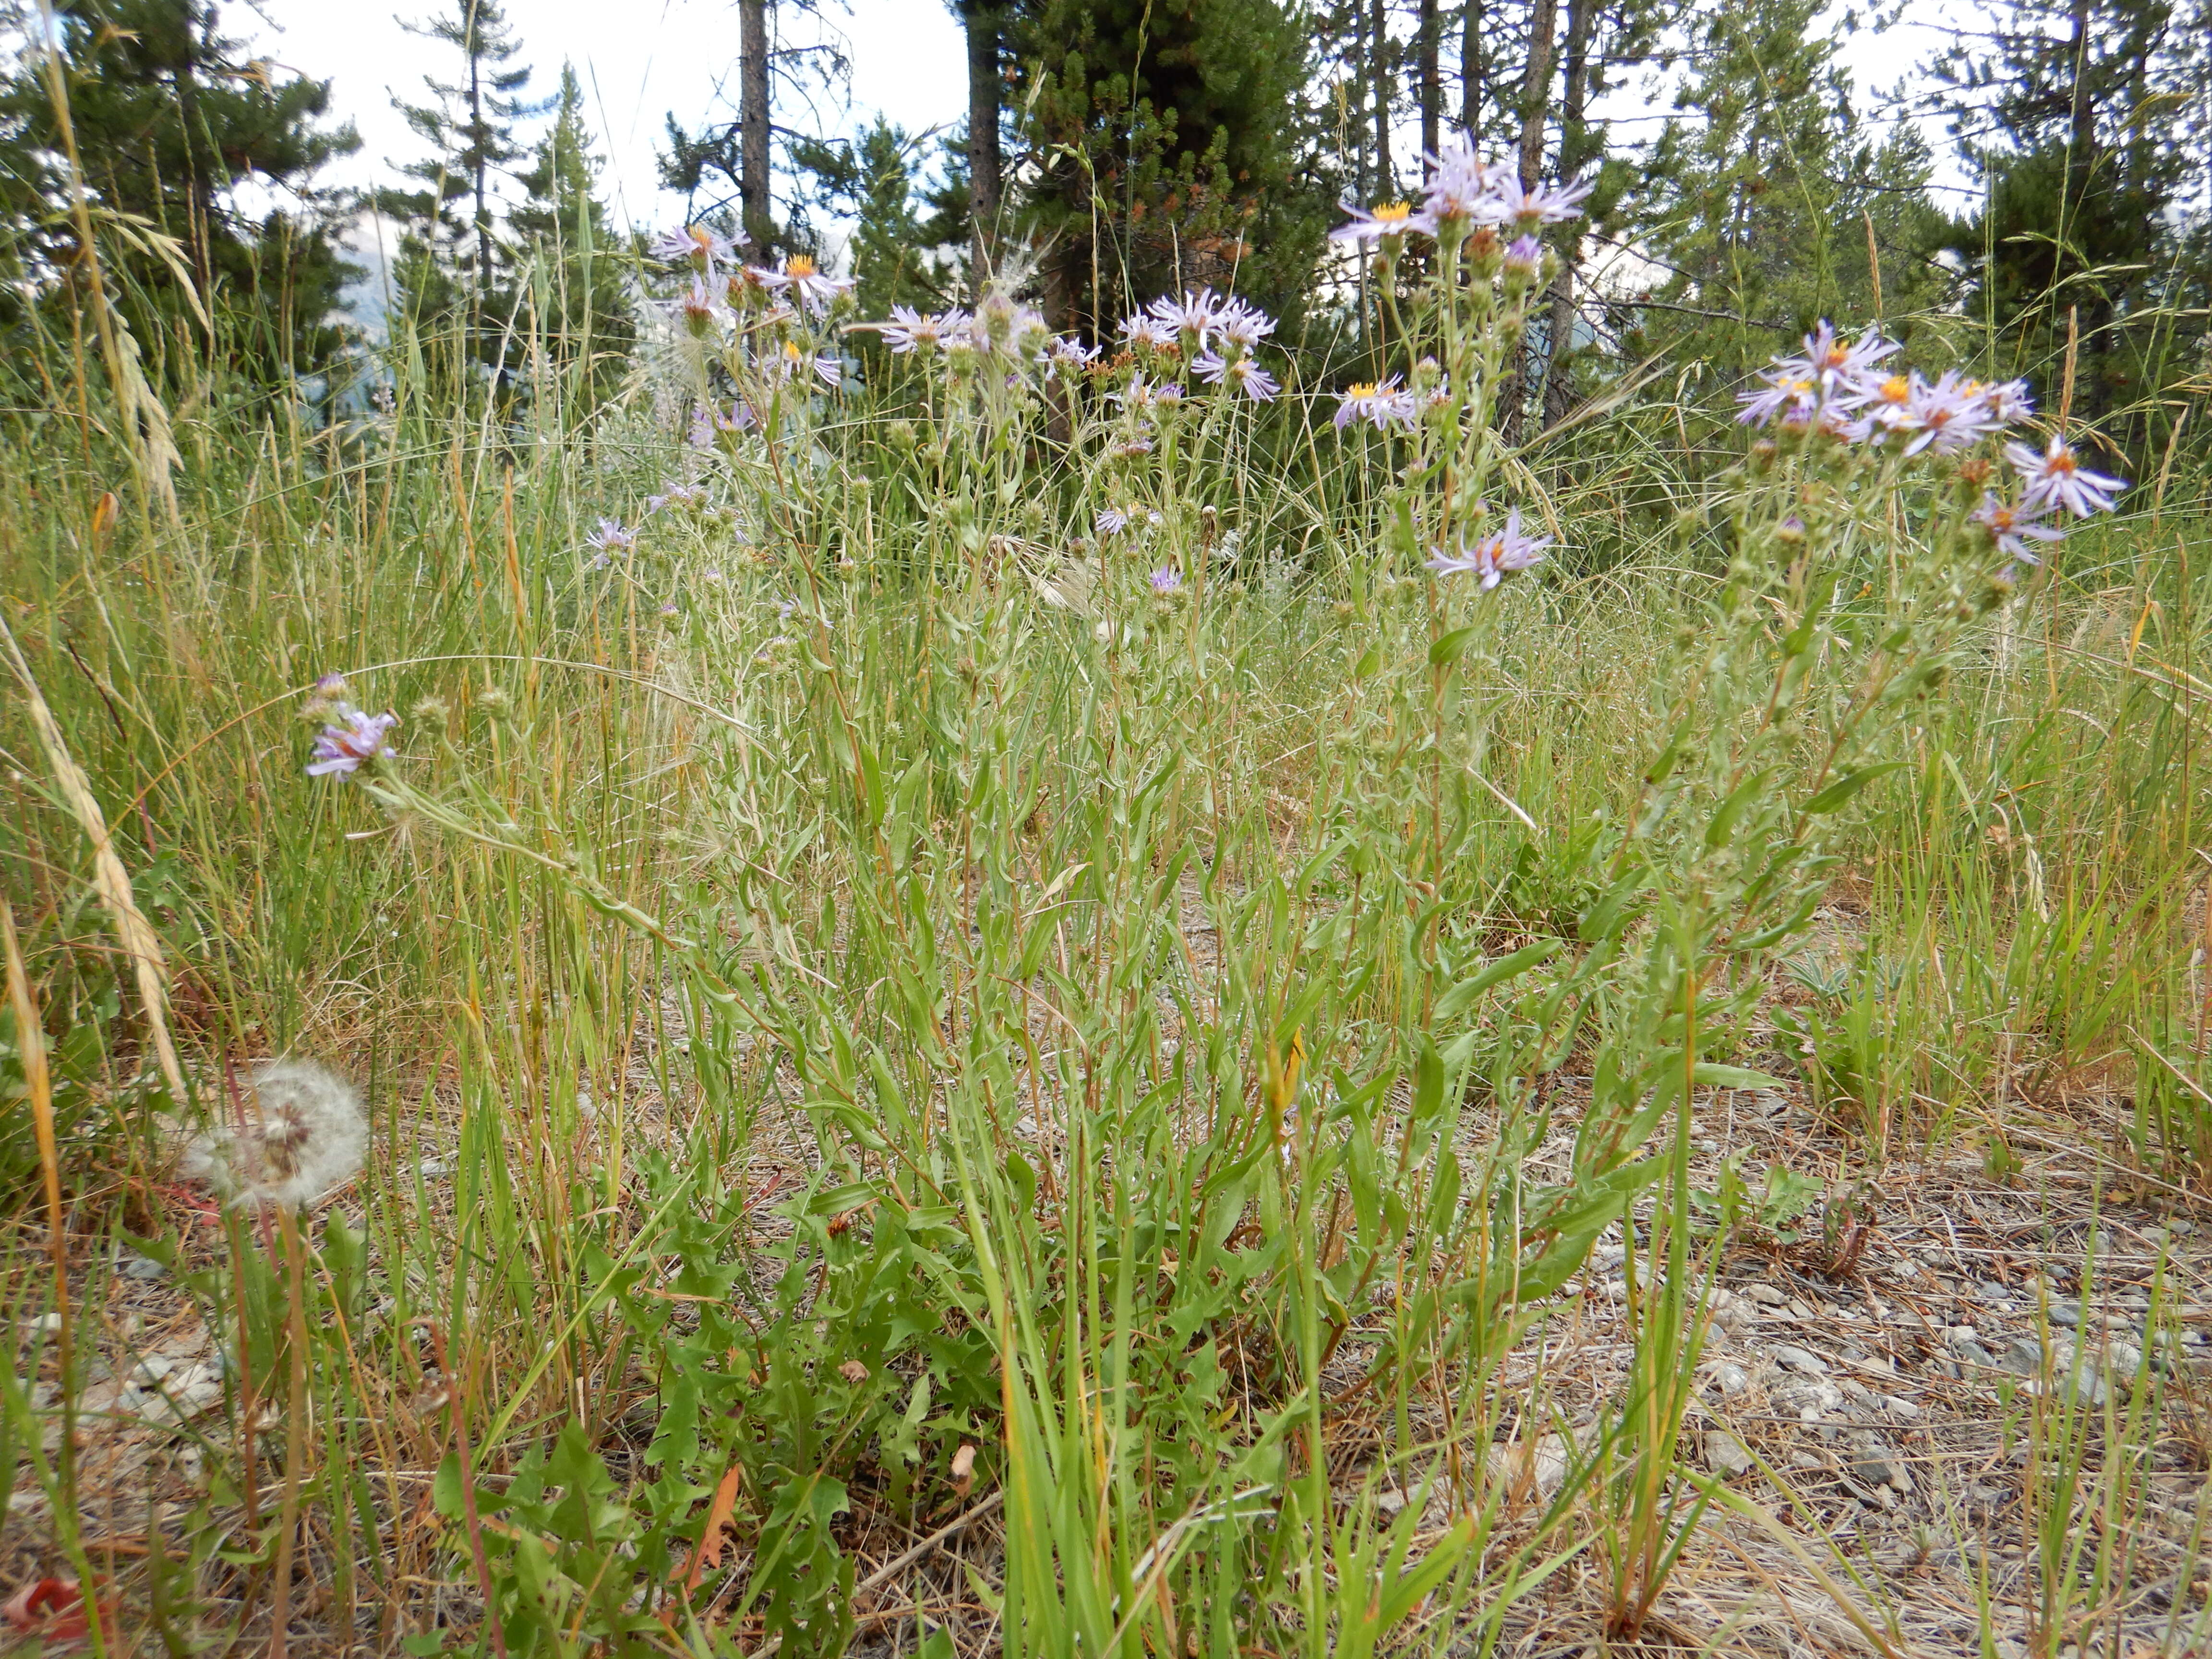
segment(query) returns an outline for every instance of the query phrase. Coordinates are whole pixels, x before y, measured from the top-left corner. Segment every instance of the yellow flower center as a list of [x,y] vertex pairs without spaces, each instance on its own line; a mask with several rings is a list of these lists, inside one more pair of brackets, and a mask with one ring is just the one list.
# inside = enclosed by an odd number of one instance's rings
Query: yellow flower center
[[1902,374],[1891,376],[1883,382],[1879,391],[1880,398],[1886,403],[1901,404],[1909,400],[1910,387],[1907,377]]
[[1373,209],[1371,216],[1376,222],[1401,222],[1410,219],[1413,209],[1407,202],[1392,202],[1378,204]]
[[815,276],[817,268],[815,262],[810,256],[794,255],[787,261],[786,274],[797,279]]
[[1376,383],[1355,383],[1346,395],[1348,399],[1358,399],[1374,397],[1379,389]]
[[2069,475],[2078,470],[2078,462],[2070,451],[2062,449],[2046,459],[2046,470],[2053,473]]
[[784,354],[788,361],[797,362],[801,356],[800,349],[795,342],[786,342],[783,348]]

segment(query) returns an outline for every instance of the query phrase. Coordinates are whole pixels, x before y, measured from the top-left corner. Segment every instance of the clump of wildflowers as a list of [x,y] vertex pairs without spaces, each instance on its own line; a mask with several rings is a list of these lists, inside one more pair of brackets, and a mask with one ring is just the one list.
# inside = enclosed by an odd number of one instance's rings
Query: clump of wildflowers
[[[2033,415],[2033,403],[2022,381],[1986,383],[1948,369],[1931,381],[1917,370],[1886,366],[1899,346],[1871,332],[1855,343],[1844,338],[1825,320],[1804,339],[1802,353],[1778,356],[1760,375],[1761,387],[1739,395],[1741,422],[1831,439],[1850,449],[1882,451],[1893,445],[1898,459],[1960,457]],[[2056,510],[2082,519],[2110,510],[2126,482],[2086,470],[2064,439],[2054,434],[2042,451],[2016,441],[2006,443],[2002,453],[2023,482],[2016,501],[1989,490],[1966,517],[1987,534],[1995,550],[2011,562],[2005,576],[2040,561],[2029,545],[2059,542],[2063,532],[2044,520]],[[1988,461],[1963,462],[1987,472]]]
[[209,1182],[228,1199],[239,1204],[297,1210],[352,1177],[361,1168],[368,1142],[368,1125],[356,1091],[336,1073],[311,1060],[272,1061],[258,1067],[252,1078],[252,1112],[246,1123],[198,1138],[186,1150],[181,1168],[185,1175]]

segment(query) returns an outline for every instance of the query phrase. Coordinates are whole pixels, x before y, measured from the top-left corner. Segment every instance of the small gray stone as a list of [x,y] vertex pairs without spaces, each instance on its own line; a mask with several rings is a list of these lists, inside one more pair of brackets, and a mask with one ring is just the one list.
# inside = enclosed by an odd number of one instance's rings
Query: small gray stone
[[2069,1328],[2078,1327],[2081,1322],[2080,1310],[2075,1304],[2064,1302],[2054,1302],[2048,1306],[2048,1318],[2052,1324]]
[[1852,1464],[1853,1473],[1863,1482],[1875,1487],[1903,1487],[1905,1483],[1903,1465],[1886,1454],[1877,1452],[1863,1455]]
[[1731,1478],[1748,1473],[1754,1466],[1753,1461],[1735,1436],[1722,1431],[1709,1431],[1704,1435],[1703,1446],[1705,1461],[1709,1467],[1724,1477]]
[[1794,1344],[1777,1344],[1771,1352],[1776,1364],[1809,1376],[1825,1376],[1830,1368],[1826,1361],[1810,1351]]
[[2042,1345],[2033,1338],[2014,1338],[1998,1361],[2004,1369],[2023,1376],[2038,1376],[2044,1370],[2045,1356]]
[[1984,1368],[1993,1368],[1997,1363],[1994,1356],[1978,1341],[1973,1327],[1961,1326],[1950,1328],[1945,1332],[1946,1344],[1954,1357],[1967,1364]]
[[1742,1367],[1731,1362],[1722,1361],[1710,1367],[1710,1379],[1723,1396],[1731,1397],[1741,1395],[1748,1388],[1749,1377]]
[[1785,1293],[1773,1285],[1761,1282],[1755,1282],[1743,1287],[1740,1293],[1753,1302],[1768,1307],[1778,1307],[1785,1304],[1789,1299]]
[[149,1257],[131,1251],[125,1251],[121,1254],[118,1269],[123,1276],[137,1281],[156,1281],[165,1277],[168,1270],[163,1264]]

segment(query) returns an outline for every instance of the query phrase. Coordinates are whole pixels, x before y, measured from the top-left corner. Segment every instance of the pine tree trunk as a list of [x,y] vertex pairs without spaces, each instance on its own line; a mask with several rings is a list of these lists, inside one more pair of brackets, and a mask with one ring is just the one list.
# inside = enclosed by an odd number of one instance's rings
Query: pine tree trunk
[[769,171],[769,74],[767,0],[738,0],[740,31],[739,173],[740,210],[745,240],[755,260],[768,261],[775,241]]
[[1531,16],[1528,58],[1521,90],[1521,129],[1518,161],[1519,179],[1523,189],[1533,189],[1540,179],[1544,125],[1548,106],[1558,0],[1535,0]]
[[[1577,318],[1573,293],[1581,242],[1580,234],[1571,224],[1560,231],[1557,250],[1561,264],[1551,290],[1547,371],[1542,402],[1543,420],[1547,425],[1565,416],[1573,395],[1569,367],[1573,343],[1572,329]],[[1564,60],[1560,160],[1562,181],[1584,163],[1582,149],[1587,140],[1586,110],[1592,0],[1570,0]]]
[[[1534,189],[1540,179],[1545,119],[1548,109],[1553,44],[1557,21],[1557,0],[1535,0],[1531,14],[1528,53],[1520,94],[1521,130],[1518,146],[1518,176],[1523,189]],[[1525,337],[1503,388],[1501,431],[1509,444],[1521,441],[1529,387],[1529,349]]]
[[980,296],[990,271],[1001,201],[1002,165],[1000,141],[1001,111],[1000,52],[1003,17],[1000,6],[988,0],[966,0],[963,10],[968,49],[969,125],[967,151],[970,183],[972,283]]
[[1418,62],[1423,152],[1429,156],[1437,153],[1441,142],[1443,90],[1439,60],[1441,28],[1438,0],[1420,0],[1419,15]]
[[1372,93],[1376,164],[1376,200],[1388,199],[1396,194],[1389,131],[1392,105],[1390,49],[1386,0],[1373,0],[1370,46],[1370,78]]
[[213,7],[196,21],[188,11],[185,20],[184,58],[175,69],[174,82],[189,173],[186,182],[189,219],[189,248],[196,284],[204,307],[210,301],[213,277],[210,242],[212,191],[199,148],[203,132],[198,105],[198,72],[203,39],[213,34],[216,19]]
[[471,177],[473,222],[477,249],[475,289],[479,324],[489,303],[490,257],[490,225],[488,198],[489,141],[485,131],[481,80],[482,57],[472,32],[469,60],[469,100],[472,154]]
[[1462,15],[1460,69],[1462,82],[1462,125],[1480,143],[1484,67],[1482,60],[1482,29],[1485,19],[1481,0],[1468,0]]

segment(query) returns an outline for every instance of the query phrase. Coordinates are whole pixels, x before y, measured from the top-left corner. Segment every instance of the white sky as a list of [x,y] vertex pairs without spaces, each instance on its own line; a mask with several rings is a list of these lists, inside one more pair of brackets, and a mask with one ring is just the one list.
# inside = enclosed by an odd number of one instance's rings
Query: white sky
[[[555,90],[564,58],[576,64],[605,167],[604,190],[618,222],[652,227],[673,223],[683,204],[659,188],[654,154],[668,111],[694,130],[709,115],[733,116],[738,20],[729,0],[507,0],[507,12],[538,96]],[[405,32],[398,21],[447,9],[441,0],[233,0],[222,21],[285,67],[331,82],[333,114],[356,123],[363,148],[325,169],[323,183],[363,186],[396,179],[390,163],[419,156],[422,147],[392,106],[392,94],[421,102],[424,72],[451,75],[453,52]],[[825,108],[817,116],[779,107],[791,125],[857,132],[879,112],[911,132],[957,124],[965,113],[965,58],[959,27],[945,0],[823,0],[828,27],[842,37],[853,67],[850,111]],[[1936,50],[1962,0],[1908,0],[1906,21],[1882,33],[1861,33],[1845,40],[1841,57],[1857,81],[1861,117],[1877,127],[1895,117],[1881,95]],[[1624,91],[1605,100],[1618,141],[1650,137],[1671,103]],[[1960,183],[1937,123],[1923,121],[1945,185]],[[783,6],[792,40],[817,39],[818,26]]]
[[[534,73],[528,90],[542,97],[556,90],[563,58],[575,64],[605,167],[604,189],[617,222],[656,226],[674,222],[682,203],[659,188],[654,156],[669,111],[695,131],[711,111],[733,114],[738,18],[729,0],[506,0],[507,16]],[[392,106],[392,94],[423,103],[425,72],[452,79],[456,53],[404,31],[399,23],[449,9],[443,0],[256,0],[263,24],[241,3],[225,8],[222,26],[285,67],[331,83],[332,115],[356,123],[363,148],[324,170],[319,183],[362,186],[398,180],[389,163],[420,156],[423,147]],[[825,108],[824,125],[863,128],[878,112],[912,132],[957,121],[965,114],[965,57],[959,26],[941,0],[828,0],[829,25],[844,37],[853,67],[851,116],[842,124]],[[817,38],[811,21],[793,18],[793,40]],[[726,107],[717,89],[730,82]],[[812,124],[792,111],[793,125]]]

